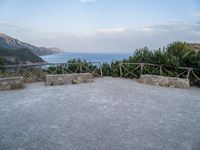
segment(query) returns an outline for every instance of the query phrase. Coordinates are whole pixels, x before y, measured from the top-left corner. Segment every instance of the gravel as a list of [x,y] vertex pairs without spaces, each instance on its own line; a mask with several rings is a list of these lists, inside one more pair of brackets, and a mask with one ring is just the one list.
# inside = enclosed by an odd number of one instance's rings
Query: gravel
[[94,83],[89,83],[73,85],[51,86],[45,86],[44,83],[35,83],[26,85],[25,89],[13,91],[4,91],[0,92],[0,150],[129,150],[133,149],[138,150],[200,150],[200,89],[194,87],[187,89],[168,88],[141,84],[133,80],[107,77],[95,79]]

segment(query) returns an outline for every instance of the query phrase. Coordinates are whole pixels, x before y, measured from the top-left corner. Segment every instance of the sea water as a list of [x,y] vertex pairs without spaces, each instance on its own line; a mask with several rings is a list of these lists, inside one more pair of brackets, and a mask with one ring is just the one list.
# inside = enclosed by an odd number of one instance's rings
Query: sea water
[[132,55],[131,54],[125,53],[61,53],[57,54],[50,55],[44,56],[42,56],[42,59],[49,63],[65,63],[69,60],[74,59],[78,59],[85,60],[89,62],[94,62],[107,63],[111,63],[113,61],[118,60],[122,60],[127,58]]

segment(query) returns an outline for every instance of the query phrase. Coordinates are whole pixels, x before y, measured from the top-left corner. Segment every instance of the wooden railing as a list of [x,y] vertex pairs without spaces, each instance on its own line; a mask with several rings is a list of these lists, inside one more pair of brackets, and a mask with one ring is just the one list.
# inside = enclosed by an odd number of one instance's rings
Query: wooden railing
[[[145,68],[148,67],[153,67],[158,70],[156,71],[159,72],[159,75],[163,75],[161,74],[166,73],[170,74],[170,70],[166,69],[167,68],[161,65],[154,64],[148,63],[119,63],[120,77],[127,77],[128,75],[132,75],[133,77],[138,78],[142,75]],[[194,72],[199,72],[200,74],[200,69],[196,68],[188,67],[179,67],[178,69],[180,73],[176,76],[179,77],[183,77],[189,79],[192,74],[196,79],[200,81],[200,77]],[[139,73],[139,75],[134,72],[138,71]],[[130,69],[126,66],[133,67]],[[151,74],[150,72],[147,74]]]
[[[94,75],[95,76],[102,77],[103,75],[102,66],[100,62],[93,62],[87,63],[77,62],[75,63],[36,63],[28,64],[12,65],[8,65],[0,66],[0,70],[4,70],[6,71],[0,73],[0,77],[2,77],[23,76],[26,80],[30,77],[34,78],[35,80],[40,81],[44,80],[44,75],[49,74],[57,74],[59,70],[59,74],[78,73],[90,73]],[[120,77],[127,77],[131,75],[131,76],[135,78],[139,78],[144,72],[145,70],[145,74],[152,74],[152,72],[148,71],[148,67],[154,67],[154,71],[155,69],[159,76],[160,75],[166,74],[170,74],[172,71],[161,65],[148,63],[119,63],[119,67]],[[200,69],[196,68],[186,67],[178,67],[177,77],[180,77],[189,79],[191,75],[197,80],[200,81],[200,76],[199,78],[200,70]],[[46,71],[51,67],[53,67],[53,71],[49,72]],[[71,70],[71,66],[72,66],[76,69]],[[87,65],[92,65],[93,67],[89,66]]]
[[[48,74],[57,74],[59,71],[59,74],[78,73],[90,73],[94,76],[102,77],[103,76],[101,63],[99,62],[94,62],[86,63],[79,62],[75,63],[38,63],[26,64],[12,65],[8,65],[0,66],[0,70],[5,70],[0,72],[0,77],[8,77],[19,76],[23,76],[25,80],[27,80],[42,81],[44,80],[44,76]],[[92,68],[89,66],[87,65],[91,65],[93,66]],[[49,71],[51,67],[51,69],[53,70]],[[72,67],[73,65],[73,69],[71,69]]]
[[196,68],[188,67],[179,67],[179,69],[184,70],[179,74],[178,75],[179,78],[182,74],[187,73],[187,74],[186,78],[189,79],[190,75],[193,75],[196,79],[200,81],[200,76],[199,78],[195,72],[196,71],[200,72],[200,69]]

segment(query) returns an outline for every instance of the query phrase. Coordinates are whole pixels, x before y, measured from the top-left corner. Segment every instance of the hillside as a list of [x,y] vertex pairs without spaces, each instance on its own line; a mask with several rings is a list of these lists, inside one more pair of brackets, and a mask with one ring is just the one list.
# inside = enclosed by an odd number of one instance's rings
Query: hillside
[[63,51],[57,48],[49,48],[33,46],[33,45],[23,42],[19,40],[6,35],[2,33],[0,33],[0,46],[4,48],[12,49],[14,50],[23,48],[28,49],[33,53],[37,55],[37,56],[48,55],[58,53],[64,52]]
[[198,52],[200,52],[200,43],[188,43],[189,47],[195,51]]
[[35,63],[44,62],[44,60],[43,60],[38,56],[34,54],[28,49],[24,48],[16,49],[16,50],[4,48],[0,47],[0,59],[2,59],[5,65],[6,64],[13,64],[30,63]]

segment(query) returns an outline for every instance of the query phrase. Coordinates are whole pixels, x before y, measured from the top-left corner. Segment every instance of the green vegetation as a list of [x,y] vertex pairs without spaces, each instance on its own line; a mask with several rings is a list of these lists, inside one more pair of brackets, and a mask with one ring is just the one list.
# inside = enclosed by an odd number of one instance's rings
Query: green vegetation
[[[154,50],[149,50],[147,47],[140,49],[135,50],[133,55],[126,59],[119,61],[114,61],[110,63],[105,63],[101,66],[98,64],[93,64],[80,59],[76,60],[75,59],[67,61],[67,64],[51,66],[46,69],[42,69],[44,74],[43,79],[45,74],[53,74],[72,73],[91,72],[97,75],[103,74],[105,76],[119,77],[120,73],[119,64],[122,63],[140,63],[155,64],[159,66],[154,66],[146,65],[143,69],[143,74],[148,74],[168,76],[176,77],[176,76],[181,74],[180,78],[181,77],[187,78],[188,73],[179,67],[186,67],[197,68],[192,71],[195,73],[190,73],[189,78],[192,84],[196,85],[200,85],[200,81],[197,78],[197,76],[200,77],[200,51],[194,51],[187,43],[179,42],[175,42],[170,44],[165,48]],[[136,76],[139,78],[141,71],[139,66],[136,70],[137,65],[134,66],[129,64],[124,64],[124,66],[131,72],[135,74],[130,74],[123,75],[123,77],[132,78]],[[32,62],[37,62],[42,60],[35,58],[33,59],[31,55],[28,58],[29,51],[25,50],[20,50],[18,50],[24,54],[17,54],[16,57],[22,61],[26,61],[26,60],[31,58]],[[5,52],[4,56],[9,56],[11,52],[7,53],[7,51],[2,51],[1,54]],[[161,67],[162,71],[158,68]],[[125,70],[122,68],[123,72]]]
[[[170,76],[176,76],[182,72],[182,70],[178,67],[190,67],[200,69],[200,52],[194,51],[191,48],[187,43],[179,42],[174,42],[170,44],[165,48],[156,50],[150,50],[147,48],[140,49],[135,51],[134,55],[125,60],[121,61],[123,62],[142,63],[150,63],[160,65],[168,71],[166,72],[162,72],[162,74],[160,74],[160,72],[157,68],[153,67],[145,67],[143,73],[146,74],[144,73],[152,74]],[[192,84],[199,84],[199,82],[191,73],[190,80]],[[131,69],[131,66],[127,66],[131,72],[133,72],[138,75],[140,74],[139,70],[135,71],[133,67]],[[195,73],[199,78],[200,74],[200,70],[194,70]],[[182,77],[186,76],[184,73]],[[113,67],[112,66],[113,62],[111,65],[111,69]],[[130,76],[127,77],[131,77],[131,74]]]
[[91,72],[95,70],[95,72],[93,73],[100,74],[100,71],[98,65],[95,65],[89,62],[84,61],[86,60],[76,59],[72,59],[67,62],[67,64],[58,66],[52,66],[48,67],[47,72],[50,73],[56,74],[69,73],[74,73],[74,72],[78,73]]
[[[0,58],[0,66],[3,66],[4,64],[3,60],[4,59]],[[5,68],[4,67],[0,67],[0,72],[4,72],[5,70]]]
[[[120,75],[119,68],[119,63],[149,63],[154,64],[161,65],[169,71],[169,72],[161,74],[164,75],[170,76],[174,76],[178,75],[179,71],[179,67],[187,67],[200,68],[200,52],[196,52],[190,49],[190,48],[187,44],[187,43],[178,42],[174,42],[174,43],[168,45],[167,48],[160,49],[156,50],[149,50],[147,47],[140,49],[135,50],[134,54],[127,59],[126,59],[119,61],[115,61],[111,62],[111,64],[106,63],[102,64],[103,74],[107,76],[111,76],[115,77]],[[148,67],[148,66],[144,68],[144,73],[150,72],[152,74],[160,74],[160,72],[157,68],[153,67]],[[136,72],[135,71],[133,66],[129,65],[125,66],[132,72],[137,73],[135,74],[139,75],[140,71]],[[127,76],[130,77],[132,76]]]
[[[174,42],[170,44],[165,48],[154,50],[150,50],[146,47],[141,49],[135,50],[134,54],[127,59],[126,59],[119,61],[114,61],[109,64],[105,62],[102,66],[102,71],[104,76],[120,77],[119,63],[148,63],[160,65],[167,71],[165,71],[160,72],[160,71],[158,67],[150,66],[146,66],[143,70],[143,74],[149,74],[160,75],[176,77],[176,76],[184,71],[179,68],[182,67],[190,67],[200,69],[200,51],[196,51],[192,50],[190,46],[186,43],[180,42]],[[71,60],[67,62],[70,63],[82,63],[86,65],[91,69],[98,68],[97,66],[93,65],[92,64],[85,61],[77,60]],[[126,65],[126,67],[129,71],[134,73],[135,74],[139,77],[140,73],[140,69],[136,69],[136,71],[134,65]],[[200,83],[193,74],[190,74],[190,80],[192,84],[194,84],[199,85]],[[70,70],[75,71],[77,67],[75,64],[69,64],[69,66]],[[200,70],[194,70],[194,72],[199,78],[200,76]],[[133,78],[134,76],[130,74],[129,74],[125,77],[129,78]],[[182,77],[186,77],[187,75],[187,71],[186,73],[181,76]]]
[[17,64],[30,62],[33,63],[40,62],[44,62],[41,58],[34,54],[28,49],[24,48],[20,49],[13,50],[15,49],[9,49],[0,47],[0,57],[1,57],[3,62],[5,63],[3,64]]

